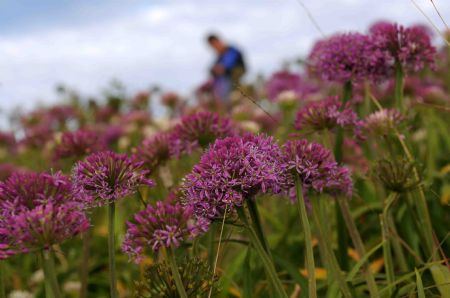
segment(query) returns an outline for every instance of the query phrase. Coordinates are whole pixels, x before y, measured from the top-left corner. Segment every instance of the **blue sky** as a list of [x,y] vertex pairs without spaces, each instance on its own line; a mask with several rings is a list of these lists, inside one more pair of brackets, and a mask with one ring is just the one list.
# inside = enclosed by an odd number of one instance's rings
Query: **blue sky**
[[[55,102],[54,87],[56,83],[61,82],[78,89],[85,95],[98,94],[113,77],[123,81],[131,93],[157,82],[166,88],[187,93],[206,78],[206,70],[213,57],[203,40],[206,33],[212,30],[219,33],[245,51],[250,69],[249,79],[259,72],[268,73],[279,68],[284,61],[294,59],[307,53],[314,40],[321,37],[296,0],[188,0],[142,1],[138,0],[118,1],[95,0],[61,1],[42,0],[38,1],[0,0],[0,111],[8,111],[18,106],[22,109],[29,109],[39,104]],[[303,0],[325,33],[330,34],[337,31],[364,30],[373,22],[380,19],[389,19],[405,24],[427,22],[409,0]],[[433,9],[429,0],[415,0],[439,27],[444,28]],[[450,24],[450,0],[434,0],[446,20]]]

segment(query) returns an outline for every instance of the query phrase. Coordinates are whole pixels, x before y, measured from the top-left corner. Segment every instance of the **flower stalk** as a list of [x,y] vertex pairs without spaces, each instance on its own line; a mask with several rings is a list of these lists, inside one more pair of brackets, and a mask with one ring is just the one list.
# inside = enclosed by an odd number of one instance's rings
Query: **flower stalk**
[[5,266],[3,261],[0,261],[0,298],[6,298],[5,280],[4,275],[5,277]]
[[318,236],[319,241],[318,242],[322,252],[323,252],[324,263],[325,263],[334,280],[336,281],[342,293],[345,298],[351,298],[352,296],[349,287],[346,282],[341,272],[340,268],[329,241],[325,241],[325,237],[327,228],[321,212],[320,202],[319,202],[317,197],[311,200],[312,204],[313,214],[314,221],[317,228]]
[[[347,226],[348,231],[356,250],[360,257],[364,257],[366,255],[366,251],[362,240],[360,234],[352,217],[350,209],[348,202],[345,198],[338,198],[337,201],[339,205],[342,212],[343,217]],[[364,272],[366,280],[370,293],[370,297],[379,297],[378,289],[376,284],[375,279],[372,273],[368,261],[364,267]]]
[[306,261],[306,265],[308,277],[308,297],[313,298],[317,297],[317,291],[315,273],[315,264],[314,259],[313,246],[311,232],[308,216],[302,190],[301,182],[297,174],[295,176],[296,191],[297,203],[298,209],[301,221],[305,239]]
[[172,247],[170,247],[167,251],[167,257],[169,265],[171,269],[178,293],[181,298],[187,298],[186,290],[185,289],[179,272],[175,257],[174,251]]
[[44,250],[41,252],[43,263],[43,268],[46,282],[48,283],[51,293],[47,293],[48,296],[56,298],[61,298],[62,296],[58,283],[56,275],[55,266],[53,256],[53,254],[51,250]]
[[110,291],[111,298],[118,298],[117,289],[116,265],[115,260],[115,203],[113,202],[108,205],[108,245],[109,267]]
[[259,238],[258,234],[248,221],[247,216],[243,207],[239,207],[241,208],[237,208],[238,215],[243,222],[246,229],[250,238],[252,244],[261,259],[269,281],[272,286],[277,298],[278,297],[286,298],[288,297],[279,278],[272,261],[270,257],[264,248]]

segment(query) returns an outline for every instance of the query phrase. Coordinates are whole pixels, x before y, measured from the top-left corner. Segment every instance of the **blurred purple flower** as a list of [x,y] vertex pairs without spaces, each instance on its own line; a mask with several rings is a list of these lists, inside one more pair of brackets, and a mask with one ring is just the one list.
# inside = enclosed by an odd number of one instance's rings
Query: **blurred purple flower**
[[359,136],[361,123],[356,113],[352,109],[350,103],[343,105],[338,96],[331,96],[321,100],[308,103],[297,112],[294,125],[297,130],[303,130],[309,132],[314,132],[324,130],[332,130],[337,127],[353,130],[356,136]]
[[196,113],[182,117],[181,122],[175,126],[171,135],[170,149],[171,155],[178,157],[185,153],[189,154],[195,150],[207,148],[209,144],[220,138],[234,135],[236,133],[230,119],[221,117],[216,113],[205,111],[201,111]]
[[117,154],[110,151],[94,153],[90,155],[83,161],[78,162],[75,166],[73,172],[73,180],[78,193],[83,194],[84,204],[87,208],[99,207],[123,198],[136,192],[138,187],[142,185],[153,186],[155,182],[145,177],[148,171],[142,169],[142,162],[138,162],[124,154]]
[[77,193],[74,187],[67,176],[63,175],[59,172],[55,174],[39,173],[28,171],[30,172],[14,172],[6,181],[0,182],[0,211],[2,215],[14,214],[25,210],[32,209],[36,206],[51,203],[56,206],[64,205],[68,202],[79,201],[82,194]]
[[327,193],[335,196],[341,194],[351,198],[352,192],[352,181],[348,169],[344,167],[340,167],[334,160],[330,151],[321,145],[314,143],[310,143],[306,140],[296,140],[294,141],[289,141],[284,145],[285,161],[294,174],[299,176],[305,194],[309,191],[315,191],[319,193]]
[[81,129],[73,132],[67,132],[63,133],[62,137],[60,142],[55,146],[53,156],[54,160],[59,160],[65,158],[74,158],[79,159],[84,157],[89,154],[94,152],[103,151],[107,149],[106,143],[100,135],[99,133],[92,130],[85,129]]
[[436,51],[431,42],[431,32],[426,26],[418,25],[407,27],[405,27],[395,23],[385,22],[381,21],[371,26],[369,30],[371,38],[377,47],[386,54],[390,58],[387,62],[392,72],[397,62],[407,71],[416,72],[428,65],[433,65],[436,53]]
[[143,210],[134,215],[134,221],[126,222],[128,227],[122,247],[123,251],[138,262],[140,261],[145,250],[150,247],[153,251],[157,251],[162,247],[178,247],[183,241],[190,240],[207,231],[210,222],[201,218],[196,220],[191,207],[184,207],[179,203],[171,203],[158,201],[155,206],[149,205]]
[[386,78],[386,55],[381,50],[377,49],[369,36],[358,33],[347,33],[345,34],[336,34],[328,38],[318,41],[314,46],[308,58],[308,63],[311,71],[325,81],[331,81],[343,83],[348,81],[359,82],[368,79],[377,81]]
[[16,253],[24,253],[47,248],[79,234],[89,228],[89,222],[80,205],[80,197],[67,177],[59,173],[52,175],[45,173],[26,172],[28,173],[15,173],[5,181],[0,183],[0,252],[0,258]]
[[163,164],[171,158],[170,149],[170,143],[169,145],[170,138],[170,134],[165,132],[161,132],[163,133],[158,133],[144,140],[141,145],[137,147],[136,154],[137,159],[144,162],[145,167],[150,170],[155,170],[158,166]]
[[190,174],[185,177],[183,184],[185,195],[184,199],[187,206],[193,208],[197,216],[213,219],[221,216],[227,207],[232,209],[236,206],[240,206],[245,199],[253,199],[257,193],[279,193],[284,190],[287,183],[286,166],[283,161],[281,150],[271,137],[260,135],[259,136],[248,133],[241,137],[236,136],[218,140],[204,153],[199,164],[195,166]]
[[298,74],[294,73],[284,70],[285,71],[280,71],[273,74],[266,84],[266,92],[268,97],[273,101],[277,100],[279,95],[285,92],[289,91],[294,92],[297,99],[299,99],[308,94],[317,91],[317,86],[315,86],[310,82],[308,82]]

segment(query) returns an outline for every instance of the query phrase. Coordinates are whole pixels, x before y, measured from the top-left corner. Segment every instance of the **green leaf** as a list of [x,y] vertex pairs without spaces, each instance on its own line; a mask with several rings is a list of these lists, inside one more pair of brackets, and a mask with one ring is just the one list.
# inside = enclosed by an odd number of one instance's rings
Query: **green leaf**
[[384,243],[384,241],[379,244],[366,253],[355,265],[349,273],[346,280],[347,282],[351,282],[360,269],[371,255],[375,253],[378,249],[382,247]]
[[450,298],[450,273],[448,268],[447,267],[442,265],[437,264],[430,267],[430,270],[436,285],[440,292],[442,296],[442,298]]
[[418,298],[424,298],[426,297],[420,273],[417,270],[417,268],[415,268],[416,282]]
[[287,271],[294,281],[300,285],[301,289],[300,293],[300,297],[307,298],[308,296],[308,283],[306,278],[302,276],[299,272],[299,269],[295,266],[289,261],[285,259],[278,255],[274,254],[273,256],[274,260],[275,263],[283,269]]

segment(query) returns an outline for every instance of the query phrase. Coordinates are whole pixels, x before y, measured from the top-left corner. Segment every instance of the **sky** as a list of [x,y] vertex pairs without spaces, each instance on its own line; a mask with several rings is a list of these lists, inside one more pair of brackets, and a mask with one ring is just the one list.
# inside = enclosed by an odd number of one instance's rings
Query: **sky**
[[[207,70],[214,56],[203,39],[208,32],[216,32],[230,43],[239,47],[244,51],[249,69],[248,79],[259,73],[268,74],[282,67],[283,63],[306,55],[314,42],[322,35],[313,24],[300,3],[304,4],[325,34],[350,31],[364,31],[373,22],[381,19],[394,21],[404,24],[427,23],[426,19],[414,6],[411,0],[167,0],[90,1],[86,0],[69,1],[60,0],[0,0],[0,120],[16,106],[21,110],[29,110],[37,105],[54,103],[57,99],[54,91],[56,83],[63,83],[78,90],[86,96],[99,94],[114,77],[123,82],[131,94],[155,84],[162,86],[166,90],[173,90],[187,94],[207,78]],[[415,0],[440,29],[444,28],[429,0]],[[450,24],[450,0],[434,0],[445,20]]]

